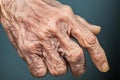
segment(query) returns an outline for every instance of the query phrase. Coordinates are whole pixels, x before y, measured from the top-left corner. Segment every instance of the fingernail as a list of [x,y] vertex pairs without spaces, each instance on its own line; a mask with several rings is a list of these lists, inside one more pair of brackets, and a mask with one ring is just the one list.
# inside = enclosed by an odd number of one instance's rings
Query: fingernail
[[93,25],[93,27],[100,28],[102,27],[99,26]]
[[105,61],[102,65],[102,72],[107,72],[109,69],[108,65]]

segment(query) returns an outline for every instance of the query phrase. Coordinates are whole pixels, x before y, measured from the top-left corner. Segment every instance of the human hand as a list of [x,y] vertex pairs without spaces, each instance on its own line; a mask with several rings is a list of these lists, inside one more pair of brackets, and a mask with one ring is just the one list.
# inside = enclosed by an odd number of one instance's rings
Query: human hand
[[[55,0],[5,0],[1,0],[0,4],[1,8],[1,14],[2,12],[1,18],[1,22],[10,40],[15,47],[18,52],[20,57],[24,59],[27,63],[30,71],[33,75],[37,77],[41,77],[45,75],[47,72],[47,68],[51,74],[55,76],[58,76],[66,73],[68,67],[70,66],[73,75],[78,76],[82,75],[85,71],[86,68],[84,55],[81,47],[86,48],[89,53],[95,65],[100,71],[105,72],[109,69],[107,60],[105,54],[104,50],[101,47],[95,35],[99,33],[100,29],[100,27],[87,23],[84,19],[79,16],[75,15],[70,7],[66,5],[64,5],[60,3]],[[79,41],[80,46],[69,37],[72,36]]]

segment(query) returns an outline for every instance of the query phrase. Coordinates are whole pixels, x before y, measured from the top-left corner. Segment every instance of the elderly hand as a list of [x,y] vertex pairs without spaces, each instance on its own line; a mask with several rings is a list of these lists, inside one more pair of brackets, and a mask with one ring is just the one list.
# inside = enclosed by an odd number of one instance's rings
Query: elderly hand
[[[84,19],[79,16],[75,15],[70,7],[66,5],[64,5],[55,0],[0,0],[1,12],[1,22],[10,40],[15,47],[18,52],[20,57],[24,59],[27,63],[30,71],[34,76],[39,77],[45,76],[46,72],[47,74],[47,69],[52,75],[57,76],[61,75],[66,73],[68,67],[70,66],[73,75],[78,76],[82,75],[85,71],[86,68],[84,55],[83,51],[81,47],[86,48],[89,53],[95,65],[101,72],[105,72],[109,69],[107,60],[104,51],[100,45],[95,35],[99,33],[100,31],[100,27],[90,24],[84,20]],[[71,36],[78,40],[79,44],[78,44],[74,41],[71,38]]]

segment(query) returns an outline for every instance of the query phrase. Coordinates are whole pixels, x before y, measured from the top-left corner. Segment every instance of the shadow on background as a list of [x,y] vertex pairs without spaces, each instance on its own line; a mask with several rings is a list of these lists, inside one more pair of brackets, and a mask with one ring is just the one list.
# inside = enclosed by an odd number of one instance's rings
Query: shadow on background
[[116,78],[119,76],[120,76],[120,61],[119,63],[120,45],[120,25],[119,20],[120,22],[120,1],[118,0],[58,0],[61,2],[70,5],[73,9],[75,13],[81,16],[91,23],[94,24],[99,25],[102,27],[102,31],[101,32],[98,36],[98,38],[101,44],[105,51],[109,62],[110,68],[110,70],[106,73],[102,73],[97,70],[93,64],[87,52],[85,52],[85,54],[87,61],[87,70],[85,74],[78,78],[73,77],[70,71],[65,75],[58,77],[54,77],[48,74],[47,75],[46,77],[42,78],[35,78],[32,76],[31,76],[29,72],[26,64],[17,54],[15,50],[9,41],[1,25],[0,28],[0,80],[120,80]]

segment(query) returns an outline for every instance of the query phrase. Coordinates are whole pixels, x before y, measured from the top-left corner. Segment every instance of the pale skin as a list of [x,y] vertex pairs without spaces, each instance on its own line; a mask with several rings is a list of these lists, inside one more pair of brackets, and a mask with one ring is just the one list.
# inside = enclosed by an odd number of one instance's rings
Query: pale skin
[[[101,72],[105,72],[109,70],[108,62],[103,49],[100,45],[96,37],[96,35],[100,32],[101,28],[99,26],[93,25],[89,23],[81,17],[77,15],[74,14],[70,6],[64,5],[55,0],[0,0],[0,4],[1,12],[0,16],[1,20],[1,23],[9,38],[9,39],[16,49],[20,57],[25,60],[32,75],[36,76],[37,77],[41,77],[45,76],[47,72],[50,72],[52,75],[57,76],[62,75],[66,73],[68,67],[70,67],[72,73],[76,76],[80,76],[85,72],[86,68],[85,60],[84,55],[82,48],[85,48],[88,52],[92,60],[95,65]],[[78,44],[70,38],[71,36],[78,40],[79,44]]]

